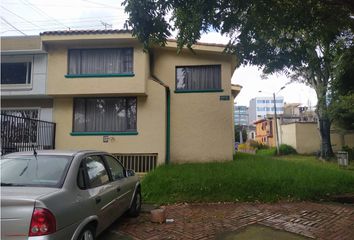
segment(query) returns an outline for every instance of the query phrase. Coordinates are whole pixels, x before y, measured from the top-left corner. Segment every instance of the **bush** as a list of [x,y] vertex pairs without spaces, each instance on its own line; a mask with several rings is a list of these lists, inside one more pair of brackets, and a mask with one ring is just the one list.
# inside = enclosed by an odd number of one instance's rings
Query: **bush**
[[348,152],[348,160],[354,160],[354,147],[350,148],[349,146],[343,146],[342,149],[342,151],[344,151]]
[[247,142],[248,144],[249,145],[255,149],[268,149],[269,147],[268,145],[264,145],[264,144],[257,142],[259,141],[250,140]]
[[296,150],[291,146],[286,144],[281,144],[279,147],[279,151],[280,155],[284,155],[297,154]]

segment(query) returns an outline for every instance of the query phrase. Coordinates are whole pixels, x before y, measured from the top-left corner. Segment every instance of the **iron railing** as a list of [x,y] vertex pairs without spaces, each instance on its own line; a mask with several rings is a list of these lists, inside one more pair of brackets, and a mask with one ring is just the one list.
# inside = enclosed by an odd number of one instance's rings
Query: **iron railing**
[[20,117],[16,116],[1,114],[1,155],[13,152],[24,151],[28,151],[33,150],[33,147],[38,150],[51,149],[55,149],[55,137],[56,123],[44,121],[33,119]]

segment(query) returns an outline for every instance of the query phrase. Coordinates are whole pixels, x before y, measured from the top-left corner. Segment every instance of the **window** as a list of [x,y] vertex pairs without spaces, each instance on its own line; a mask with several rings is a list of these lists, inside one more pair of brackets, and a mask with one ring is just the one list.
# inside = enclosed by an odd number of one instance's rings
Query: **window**
[[221,90],[221,65],[208,65],[206,66],[196,66],[176,67],[176,91],[186,91],[184,90],[190,91]]
[[65,177],[66,173],[71,161],[72,157],[67,156],[43,155],[39,155],[36,157],[32,155],[24,156],[6,157],[0,161],[1,177],[1,182],[9,184],[25,186],[53,187],[60,187]]
[[39,109],[2,109],[1,112],[1,114],[10,115],[18,117],[26,118],[37,119],[39,118]]
[[119,179],[123,178],[125,177],[124,170],[123,166],[119,163],[117,159],[116,159],[111,156],[105,155],[105,159],[111,172],[113,181]]
[[93,74],[116,74],[133,73],[133,48],[113,48],[111,49],[77,49],[69,50],[69,60],[68,75]]
[[85,159],[85,164],[87,171],[89,183],[89,186],[92,188],[100,186],[105,184],[109,182],[109,177],[102,160],[99,156],[90,156]]
[[74,99],[74,116],[73,131],[76,132],[136,132],[137,110],[137,101],[136,97],[119,97],[115,98],[80,98]]
[[1,65],[1,84],[15,85],[27,85],[31,83],[32,63],[30,62],[2,62]]

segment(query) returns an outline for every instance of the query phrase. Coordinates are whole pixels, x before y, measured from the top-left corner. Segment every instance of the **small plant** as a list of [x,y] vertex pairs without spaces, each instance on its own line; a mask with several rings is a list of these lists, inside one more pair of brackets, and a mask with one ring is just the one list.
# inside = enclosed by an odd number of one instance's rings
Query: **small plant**
[[281,144],[279,147],[279,151],[280,155],[284,155],[297,154],[297,152],[292,146],[285,144]]

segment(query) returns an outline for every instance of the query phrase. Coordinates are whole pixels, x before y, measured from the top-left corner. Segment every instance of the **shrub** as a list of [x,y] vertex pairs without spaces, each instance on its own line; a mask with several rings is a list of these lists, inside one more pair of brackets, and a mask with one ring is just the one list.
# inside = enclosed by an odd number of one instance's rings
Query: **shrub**
[[291,146],[286,144],[281,144],[279,147],[279,151],[280,155],[284,155],[295,154],[297,153],[295,149]]
[[264,144],[257,142],[259,141],[252,140],[250,140],[247,142],[248,144],[249,145],[255,149],[268,149],[269,147],[268,145],[264,145]]

